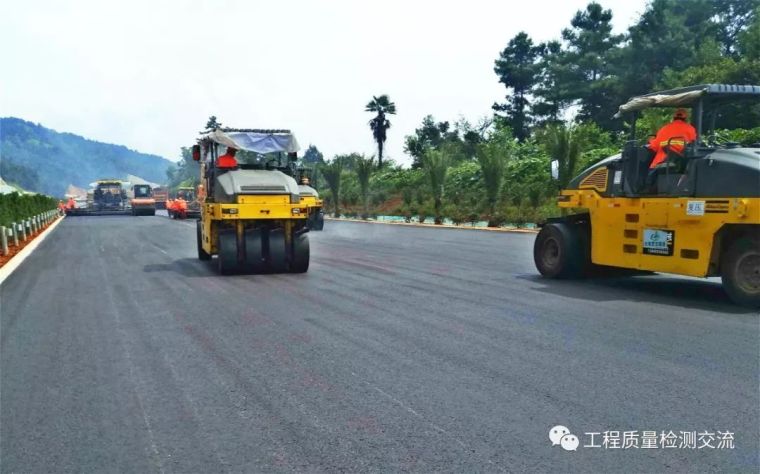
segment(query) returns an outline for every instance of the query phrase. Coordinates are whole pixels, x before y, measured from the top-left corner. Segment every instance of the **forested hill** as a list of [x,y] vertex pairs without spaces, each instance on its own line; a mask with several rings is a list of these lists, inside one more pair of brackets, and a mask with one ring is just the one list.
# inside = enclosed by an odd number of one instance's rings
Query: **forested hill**
[[166,172],[171,162],[159,156],[141,153],[122,146],[94,141],[69,133],[60,133],[42,126],[16,118],[0,118],[0,175],[5,181],[16,184],[27,190],[61,197],[70,183],[87,189],[89,183],[104,177],[122,178],[127,174],[137,175],[149,181],[161,183],[167,180]]

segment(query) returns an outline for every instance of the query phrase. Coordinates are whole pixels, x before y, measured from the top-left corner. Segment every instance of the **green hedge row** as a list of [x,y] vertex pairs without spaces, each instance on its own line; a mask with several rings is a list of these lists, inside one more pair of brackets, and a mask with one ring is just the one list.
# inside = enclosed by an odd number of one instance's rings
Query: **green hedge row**
[[8,194],[0,194],[0,225],[9,227],[12,222],[17,222],[31,217],[46,211],[57,209],[57,201],[53,198],[46,196],[37,194],[31,195],[23,195],[15,192]]

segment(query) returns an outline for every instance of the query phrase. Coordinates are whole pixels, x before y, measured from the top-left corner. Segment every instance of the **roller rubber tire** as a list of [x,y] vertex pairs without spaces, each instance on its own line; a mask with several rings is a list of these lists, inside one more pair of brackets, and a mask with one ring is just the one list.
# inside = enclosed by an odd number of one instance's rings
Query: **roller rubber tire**
[[275,273],[287,272],[287,256],[284,229],[273,229],[269,231],[269,240],[267,260],[268,266],[268,270]]
[[534,261],[537,268],[544,277],[565,279],[578,278],[583,276],[590,262],[586,243],[580,226],[570,225],[563,223],[548,223],[541,229],[534,243]]
[[324,213],[320,210],[315,216],[313,230],[318,231],[322,231],[324,227]]
[[218,254],[217,261],[219,274],[228,275],[238,272],[237,253],[237,247],[236,236],[234,232],[226,231],[224,232],[220,232],[218,236]]
[[260,273],[265,271],[266,267],[266,263],[264,259],[263,252],[262,231],[258,229],[248,229],[245,234],[246,250],[246,271],[250,273]]
[[293,237],[293,245],[290,266],[290,273],[304,273],[308,271],[310,258],[310,247],[307,233]]
[[724,289],[732,301],[740,305],[755,308],[760,308],[760,239],[748,237],[741,237],[732,243],[723,255],[721,261],[721,276]]

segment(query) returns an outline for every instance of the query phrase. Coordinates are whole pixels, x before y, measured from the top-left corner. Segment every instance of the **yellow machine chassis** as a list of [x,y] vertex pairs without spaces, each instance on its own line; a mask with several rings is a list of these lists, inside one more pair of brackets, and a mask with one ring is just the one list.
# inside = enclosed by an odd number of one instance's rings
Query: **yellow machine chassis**
[[[583,209],[589,211],[591,226],[591,261],[595,264],[700,277],[718,275],[720,254],[719,249],[720,230],[728,225],[760,226],[760,198],[676,197],[603,197],[594,189],[563,190],[558,205],[563,208]],[[643,240],[646,231],[649,236],[653,230],[667,231],[673,237],[670,247],[665,247],[670,255],[655,255],[644,253]]]
[[301,206],[308,208],[308,214],[311,215],[316,212],[323,207],[323,201],[313,196],[301,196]]
[[237,203],[216,203],[207,201],[201,206],[202,249],[210,255],[214,255],[218,253],[217,245],[218,231],[221,226],[233,228],[242,234],[245,224],[268,223],[282,226],[285,230],[285,236],[289,239],[294,224],[307,220],[309,210],[305,202],[290,203],[290,195],[245,195],[237,197]]

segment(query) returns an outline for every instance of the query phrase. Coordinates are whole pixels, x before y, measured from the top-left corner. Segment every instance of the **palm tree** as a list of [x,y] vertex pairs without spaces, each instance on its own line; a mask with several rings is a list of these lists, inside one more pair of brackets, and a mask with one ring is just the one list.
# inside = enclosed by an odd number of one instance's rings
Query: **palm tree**
[[[559,189],[564,189],[567,185],[574,175],[582,150],[582,140],[573,127],[569,127],[564,124],[555,124],[547,126],[540,136],[540,140],[543,144],[546,151],[553,161],[557,162],[558,177],[557,184]],[[562,216],[567,214],[567,208],[561,208]]]
[[540,136],[540,140],[551,159],[557,162],[558,174],[558,185],[560,189],[565,188],[574,175],[581,154],[582,148],[581,138],[575,133],[575,129],[564,124],[555,124],[547,126]]
[[498,227],[499,223],[495,217],[496,211],[496,205],[500,197],[506,168],[506,164],[512,153],[511,144],[508,137],[495,137],[490,141],[478,146],[476,157],[481,169],[486,195],[486,199],[488,207],[489,227]]
[[367,219],[368,212],[369,182],[374,165],[372,157],[366,159],[363,155],[356,158],[354,165],[355,170],[359,184],[361,193],[364,212],[363,214],[363,218]]
[[333,204],[334,204],[334,216],[339,218],[339,205],[341,177],[343,169],[341,160],[335,159],[332,162],[323,164],[321,167],[321,173],[328,185],[331,191]]
[[427,149],[423,155],[423,168],[428,177],[430,183],[434,201],[434,213],[435,211],[434,223],[438,225],[442,224],[441,208],[444,189],[445,178],[447,173],[450,162],[450,158],[448,154],[441,150]]
[[396,107],[394,103],[390,101],[389,96],[384,94],[378,97],[373,96],[373,100],[366,105],[365,111],[377,113],[375,117],[369,121],[369,125],[372,131],[374,139],[378,146],[378,167],[382,167],[383,147],[386,140],[386,132],[391,126],[390,121],[386,119],[386,114],[396,115]]

